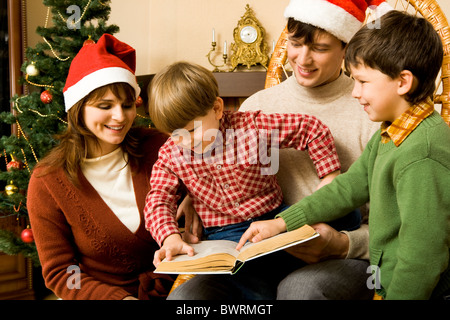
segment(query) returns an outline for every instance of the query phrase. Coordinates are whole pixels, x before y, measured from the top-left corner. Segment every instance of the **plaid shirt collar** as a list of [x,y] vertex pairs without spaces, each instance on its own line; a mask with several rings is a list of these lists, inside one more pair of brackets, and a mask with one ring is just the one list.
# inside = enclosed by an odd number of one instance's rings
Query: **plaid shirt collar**
[[392,123],[388,122],[383,122],[381,126],[381,135],[382,137],[381,142],[385,144],[392,140],[398,148],[409,135],[420,123],[434,112],[434,105],[431,99],[429,97],[427,100],[421,103],[415,105],[411,107]]

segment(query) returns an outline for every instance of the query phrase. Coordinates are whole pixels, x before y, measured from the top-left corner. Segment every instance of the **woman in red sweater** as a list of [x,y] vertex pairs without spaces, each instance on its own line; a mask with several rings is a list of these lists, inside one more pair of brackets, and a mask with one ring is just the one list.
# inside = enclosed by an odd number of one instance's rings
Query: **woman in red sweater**
[[136,98],[141,94],[135,75],[135,49],[105,33],[97,43],[85,46],[73,60],[64,90],[65,103],[68,119],[67,131],[61,135],[59,144],[35,167],[29,184],[27,205],[46,285],[59,297],[66,300],[77,299],[142,299],[165,298],[174,280],[167,276],[153,274],[153,254],[159,247],[145,228],[143,213],[145,198],[149,190],[150,173],[160,147],[168,137],[156,130],[131,128],[136,116]]

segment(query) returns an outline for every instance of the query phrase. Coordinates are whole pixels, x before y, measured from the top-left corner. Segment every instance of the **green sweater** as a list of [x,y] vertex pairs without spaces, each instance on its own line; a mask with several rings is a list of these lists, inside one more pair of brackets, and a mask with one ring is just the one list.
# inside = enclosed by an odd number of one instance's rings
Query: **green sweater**
[[450,220],[450,129],[436,111],[421,123],[398,148],[392,141],[382,145],[380,131],[373,136],[362,155],[347,172],[337,177],[333,182],[295,204],[279,215],[285,220],[289,231],[307,224],[331,221],[343,216],[370,200],[369,236],[370,264],[379,266],[381,287],[376,292],[387,299],[427,299],[441,294],[450,288],[449,248]]

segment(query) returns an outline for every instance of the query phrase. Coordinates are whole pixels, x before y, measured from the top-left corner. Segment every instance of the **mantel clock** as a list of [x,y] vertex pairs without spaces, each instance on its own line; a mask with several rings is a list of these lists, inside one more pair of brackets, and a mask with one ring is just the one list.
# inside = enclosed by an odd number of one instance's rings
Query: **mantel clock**
[[238,25],[234,30],[233,34],[235,43],[231,43],[231,55],[230,59],[231,69],[234,70],[239,65],[245,65],[249,69],[253,66],[259,64],[267,68],[269,60],[267,52],[267,45],[264,40],[265,34],[265,30],[256,18],[253,11],[247,3],[245,15],[239,20]]

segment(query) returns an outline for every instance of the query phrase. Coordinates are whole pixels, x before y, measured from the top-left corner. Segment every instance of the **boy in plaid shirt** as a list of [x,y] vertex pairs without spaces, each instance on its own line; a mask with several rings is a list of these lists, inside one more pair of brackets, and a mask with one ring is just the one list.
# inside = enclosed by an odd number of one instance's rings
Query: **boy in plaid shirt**
[[153,79],[150,94],[150,116],[158,129],[172,135],[160,150],[158,162],[153,167],[151,179],[151,190],[147,196],[145,210],[146,227],[162,248],[155,254],[154,264],[158,264],[163,258],[181,254],[193,255],[193,249],[182,240],[175,217],[180,188],[184,185],[192,199],[193,206],[202,220],[206,239],[224,239],[237,241],[252,221],[271,218],[283,210],[282,193],[274,175],[277,169],[277,148],[292,148],[308,151],[323,185],[329,182],[339,173],[340,164],[331,133],[325,125],[313,116],[294,114],[263,114],[259,112],[225,112],[223,101],[218,95],[218,85],[212,73],[200,66],[182,62],[171,65]]

